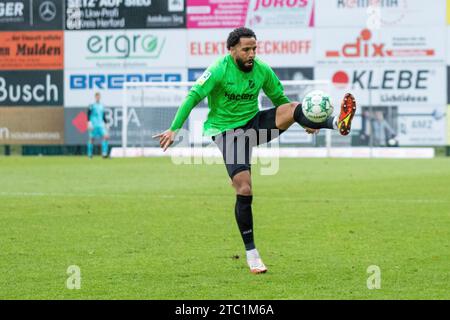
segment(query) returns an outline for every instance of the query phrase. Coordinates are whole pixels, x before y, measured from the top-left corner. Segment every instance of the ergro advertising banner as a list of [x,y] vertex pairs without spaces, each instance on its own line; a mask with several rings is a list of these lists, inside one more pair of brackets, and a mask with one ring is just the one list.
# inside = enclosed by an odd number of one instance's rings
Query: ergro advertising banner
[[29,31],[25,32],[0,32],[0,70],[40,70],[63,69],[64,65],[64,58],[63,31]]
[[168,30],[135,29],[123,31],[117,30],[104,31],[65,31],[65,65],[66,69],[91,68],[102,69],[104,68],[111,69],[115,68],[122,69],[161,67],[186,67],[187,59],[186,45],[187,30]]

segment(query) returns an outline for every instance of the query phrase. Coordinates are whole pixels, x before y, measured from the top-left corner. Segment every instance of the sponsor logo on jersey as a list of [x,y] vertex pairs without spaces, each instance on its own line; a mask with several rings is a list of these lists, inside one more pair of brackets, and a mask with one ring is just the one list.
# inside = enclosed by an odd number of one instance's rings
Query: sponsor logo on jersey
[[242,93],[244,94],[238,94],[225,92],[225,97],[230,101],[235,101],[248,100],[252,100],[256,98],[258,96],[254,94]]
[[204,84],[210,77],[212,75],[211,72],[207,71],[205,71],[202,75],[197,81],[197,83],[201,86],[205,85]]

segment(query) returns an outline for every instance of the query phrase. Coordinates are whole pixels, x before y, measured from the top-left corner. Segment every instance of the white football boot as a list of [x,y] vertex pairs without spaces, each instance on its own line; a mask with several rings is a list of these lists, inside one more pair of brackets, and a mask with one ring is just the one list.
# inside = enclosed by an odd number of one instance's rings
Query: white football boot
[[251,273],[256,274],[264,273],[267,272],[267,268],[262,261],[257,249],[252,249],[254,250],[250,250],[246,251],[247,262],[250,268]]

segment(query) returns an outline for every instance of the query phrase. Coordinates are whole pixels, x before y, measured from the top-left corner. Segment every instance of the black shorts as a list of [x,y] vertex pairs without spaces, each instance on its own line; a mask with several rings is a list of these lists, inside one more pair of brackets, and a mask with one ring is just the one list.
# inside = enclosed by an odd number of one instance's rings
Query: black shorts
[[218,145],[223,157],[228,174],[232,179],[237,173],[251,169],[251,159],[253,147],[266,143],[278,137],[284,130],[277,129],[275,120],[276,114],[276,108],[272,108],[264,111],[260,111],[249,121],[243,126],[233,129],[227,131],[212,137],[213,141]]

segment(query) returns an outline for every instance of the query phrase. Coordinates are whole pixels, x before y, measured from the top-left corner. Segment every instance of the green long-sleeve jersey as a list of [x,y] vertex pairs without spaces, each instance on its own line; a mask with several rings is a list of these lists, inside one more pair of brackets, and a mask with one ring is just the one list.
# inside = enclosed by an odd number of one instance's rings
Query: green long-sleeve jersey
[[251,72],[244,72],[239,69],[231,55],[227,55],[220,58],[207,69],[191,89],[188,95],[178,110],[170,129],[174,131],[180,129],[194,107],[207,96],[208,100],[209,112],[203,128],[204,135],[213,135],[245,125],[248,121],[254,117],[258,111],[258,96],[261,88],[276,107],[289,102],[289,99],[285,96],[282,85],[273,70],[265,63],[258,58],[255,59],[253,68]]

